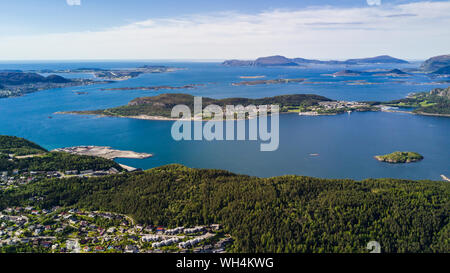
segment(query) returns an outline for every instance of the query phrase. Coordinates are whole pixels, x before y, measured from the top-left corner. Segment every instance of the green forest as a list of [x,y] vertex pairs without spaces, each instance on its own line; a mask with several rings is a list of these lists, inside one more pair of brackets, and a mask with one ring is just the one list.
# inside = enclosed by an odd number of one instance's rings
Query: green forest
[[[36,144],[25,139],[16,137],[0,135],[0,171],[6,171],[10,172],[16,169],[22,171],[49,171],[88,170],[106,170],[112,167],[116,168],[118,170],[122,170],[122,167],[114,161],[99,157],[76,155],[63,152],[50,152]],[[24,158],[19,156],[24,156],[26,155],[35,155],[31,157]]]
[[34,154],[45,153],[47,152],[47,150],[34,143],[23,138],[16,137],[14,136],[10,136],[0,135],[0,154],[7,154],[5,155],[13,154],[17,156]]
[[424,157],[421,155],[415,152],[402,152],[398,151],[388,154],[375,156],[376,160],[392,163],[406,163],[418,161],[422,160]]
[[444,89],[440,88],[436,88],[428,92],[422,92],[413,94],[407,98],[391,101],[383,104],[392,106],[405,107],[409,107],[416,108],[412,111],[419,114],[437,114],[450,115],[450,86]]
[[[231,234],[235,240],[231,251],[238,252],[367,252],[366,244],[374,239],[380,243],[383,252],[450,252],[450,226],[449,222],[450,200],[450,184],[444,182],[385,179],[369,179],[362,181],[335,179],[322,179],[298,176],[285,176],[270,178],[260,178],[234,174],[226,171],[205,169],[192,169],[179,165],[168,165],[144,171],[94,178],[48,179],[0,192],[0,209],[12,206],[34,205],[43,208],[59,206],[118,212],[130,215],[139,223],[172,227],[217,223],[224,225],[225,231]],[[33,199],[41,201],[31,201],[30,197],[43,197]]]

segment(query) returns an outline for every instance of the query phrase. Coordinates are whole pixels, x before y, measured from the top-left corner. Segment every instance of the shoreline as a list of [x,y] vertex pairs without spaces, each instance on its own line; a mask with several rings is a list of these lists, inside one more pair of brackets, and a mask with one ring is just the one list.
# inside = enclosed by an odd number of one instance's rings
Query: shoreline
[[[152,116],[144,115],[132,116],[110,115],[101,114],[89,113],[63,112],[65,111],[61,112],[55,112],[52,114],[59,115],[78,115],[82,116],[85,115],[103,117],[107,117],[126,118],[142,120],[164,121],[180,121],[178,120],[187,121],[200,121],[199,119],[193,118],[188,119],[176,118],[172,118],[160,116]],[[278,114],[298,114],[295,112],[282,112]],[[200,120],[203,121],[215,121],[212,119],[204,119]],[[244,120],[245,119],[239,119],[234,118],[231,120],[235,121]],[[221,121],[226,121],[227,119],[225,118]],[[271,114],[266,115],[271,117]],[[250,118],[246,118],[245,120],[247,120]]]
[[72,154],[80,155],[95,156],[113,160],[117,158],[139,159],[143,159],[153,157],[153,154],[145,153],[140,153],[132,151],[114,149],[109,146],[96,146],[91,145],[87,146],[78,146],[58,148],[51,151],[54,152],[66,152]]
[[381,112],[399,113],[403,113],[417,115],[428,116],[445,117],[450,117],[450,114],[442,114],[434,113],[416,112],[409,111],[395,110],[381,110]]

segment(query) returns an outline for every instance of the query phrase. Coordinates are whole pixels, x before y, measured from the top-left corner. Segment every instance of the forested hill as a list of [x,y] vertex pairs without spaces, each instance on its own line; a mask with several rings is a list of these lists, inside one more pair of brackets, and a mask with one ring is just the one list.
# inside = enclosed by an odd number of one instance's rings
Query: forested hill
[[11,173],[13,170],[24,171],[61,171],[76,170],[80,171],[87,170],[106,170],[113,167],[118,170],[122,170],[122,167],[117,163],[111,160],[99,157],[76,155],[63,152],[49,152],[39,145],[25,139],[13,136],[0,135],[0,172],[6,171]]
[[[128,105],[119,107],[102,110],[84,111],[75,111],[67,112],[65,113],[88,114],[94,114],[110,116],[132,116],[143,115],[154,116],[171,117],[172,108],[177,105],[187,105],[190,109],[194,109],[194,96],[187,94],[161,94],[153,97],[143,97],[137,98],[129,102]],[[295,94],[293,95],[285,95],[255,99],[245,98],[237,98],[215,99],[206,97],[202,98],[203,107],[213,104],[223,107],[227,105],[241,105],[246,106],[251,104],[254,105],[268,105],[275,104],[280,106],[280,112],[287,111],[288,107],[305,106],[317,105],[320,101],[330,101],[332,100],[322,96],[310,94]]]
[[44,83],[64,83],[71,82],[71,80],[57,75],[50,75],[46,77],[36,73],[16,72],[0,72],[0,84],[9,85],[21,85],[25,84]]
[[261,178],[239,175],[220,170],[192,169],[179,165],[169,165],[145,171],[90,179],[74,178],[55,180],[45,180],[0,193],[0,208],[31,204],[30,197],[34,196],[44,198],[34,205],[42,207],[50,207],[56,205],[117,212],[128,214],[140,223],[173,227],[212,223],[223,224],[226,232],[230,233],[235,240],[233,247],[234,252],[367,252],[366,244],[374,239],[380,243],[383,252],[450,252],[450,226],[449,222],[450,200],[450,184],[443,182],[384,179],[370,179],[362,181],[322,179],[298,176],[286,176],[270,178]]
[[14,136],[10,136],[0,135],[0,153],[6,154],[25,155],[41,153],[47,152],[48,151],[37,144],[23,138],[16,137]]

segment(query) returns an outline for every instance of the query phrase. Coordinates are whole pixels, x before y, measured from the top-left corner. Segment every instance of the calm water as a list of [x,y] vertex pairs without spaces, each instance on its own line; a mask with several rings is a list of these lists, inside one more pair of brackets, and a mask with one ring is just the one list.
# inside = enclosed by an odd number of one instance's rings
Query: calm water
[[[287,174],[295,174],[322,177],[347,178],[387,177],[440,180],[440,174],[450,175],[450,118],[420,116],[397,113],[356,113],[333,116],[307,117],[290,114],[280,115],[280,145],[278,150],[273,152],[259,152],[260,143],[255,141],[174,141],[169,133],[173,122],[66,115],[53,115],[57,111],[97,109],[122,105],[136,97],[160,94],[168,91],[99,91],[101,85],[50,90],[35,93],[19,98],[0,99],[0,134],[14,135],[27,138],[49,149],[79,145],[107,145],[115,148],[154,153],[154,157],[142,160],[118,159],[118,162],[145,169],[171,163],[180,163],[191,167],[227,169],[234,172],[266,177]],[[297,68],[227,68],[214,63],[165,63],[163,64],[187,69],[165,74],[149,74],[127,81],[106,85],[110,87],[199,84],[206,85],[195,89],[176,91],[217,98],[234,97],[260,97],[300,93],[319,94],[333,99],[354,100],[389,100],[405,97],[409,92],[426,91],[436,87],[445,87],[432,83],[436,80],[420,75],[408,78],[372,77],[332,77],[323,75],[345,69],[340,67]],[[119,68],[136,67],[144,62],[128,62],[72,63],[0,63],[0,69],[53,69],[86,67]],[[231,87],[232,82],[242,81],[239,76],[265,75],[266,79],[286,77],[293,78],[305,78],[313,84],[298,84]],[[419,151],[425,158],[422,162],[398,165],[382,163],[373,159],[373,155],[388,153],[397,150]],[[377,84],[370,85],[350,85],[345,81],[362,79]],[[78,95],[73,91],[87,91],[87,95]],[[358,67],[350,69],[364,70],[375,67]],[[88,78],[92,75],[76,75]]]

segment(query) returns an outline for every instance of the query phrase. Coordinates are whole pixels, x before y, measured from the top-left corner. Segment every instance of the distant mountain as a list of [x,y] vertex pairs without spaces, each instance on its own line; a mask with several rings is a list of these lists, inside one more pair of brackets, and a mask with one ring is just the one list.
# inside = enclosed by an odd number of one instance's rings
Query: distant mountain
[[71,80],[57,75],[52,75],[45,77],[39,74],[35,73],[13,72],[0,72],[0,84],[5,85],[20,85],[24,84],[43,83],[66,83],[71,82]]
[[276,55],[277,56],[261,57],[253,61],[249,60],[228,60],[223,63],[223,65],[230,66],[298,66],[298,64],[292,60],[285,57],[284,56]]
[[372,71],[364,71],[348,70],[344,70],[336,72],[331,75],[335,76],[359,76],[363,75],[370,76],[389,76],[398,77],[409,76],[409,74],[399,69],[392,69],[392,70]]
[[368,58],[353,59],[349,59],[344,62],[347,64],[403,64],[408,63],[407,61],[389,56],[387,55],[383,55],[379,56]]
[[399,64],[408,63],[407,61],[395,58],[385,55],[368,58],[351,59],[344,61],[338,61],[334,60],[328,61],[324,61],[311,59],[299,58],[287,58],[283,56],[277,55],[276,56],[260,57],[254,61],[248,60],[227,60],[223,62],[223,65],[230,66],[294,66],[311,64],[342,65],[372,64]]
[[442,55],[433,57],[428,59],[421,65],[421,69],[425,71],[430,72],[435,71],[441,68],[448,66],[450,66],[450,54],[446,55]]
[[283,56],[276,55],[278,56],[261,57],[255,60],[255,65],[260,66],[298,66],[298,64],[294,62],[294,61]]
[[444,75],[450,75],[450,65],[448,66],[442,67],[433,72],[433,74]]

